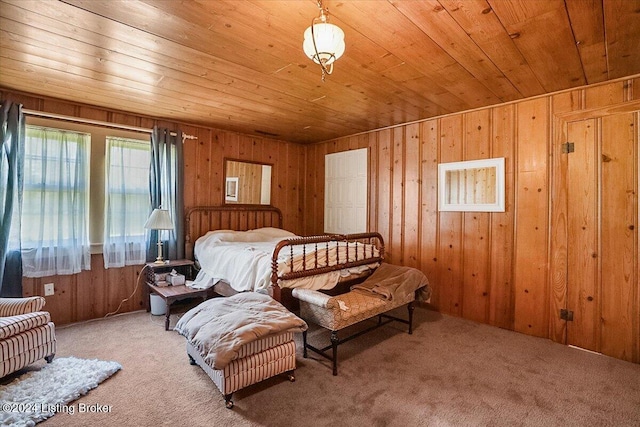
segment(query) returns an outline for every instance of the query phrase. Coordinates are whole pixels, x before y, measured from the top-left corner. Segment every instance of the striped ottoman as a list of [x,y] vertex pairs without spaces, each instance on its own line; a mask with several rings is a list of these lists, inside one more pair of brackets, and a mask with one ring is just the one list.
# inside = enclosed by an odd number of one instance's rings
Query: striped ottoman
[[222,369],[215,369],[207,364],[203,357],[191,342],[187,342],[187,351],[191,364],[200,366],[207,374],[224,396],[226,408],[233,408],[232,394],[236,391],[274,376],[286,372],[290,381],[295,381],[294,373],[296,366],[296,348],[293,333],[287,332],[276,336],[259,340],[242,347],[239,357],[233,360]]
[[296,348],[293,333],[306,331],[307,324],[269,296],[247,291],[230,297],[221,297],[208,300],[188,311],[176,324],[175,330],[187,339],[186,347],[191,364],[200,366],[209,376],[224,396],[226,408],[233,408],[232,394],[236,391],[281,373],[287,373],[290,381],[294,381],[294,371],[296,367]]

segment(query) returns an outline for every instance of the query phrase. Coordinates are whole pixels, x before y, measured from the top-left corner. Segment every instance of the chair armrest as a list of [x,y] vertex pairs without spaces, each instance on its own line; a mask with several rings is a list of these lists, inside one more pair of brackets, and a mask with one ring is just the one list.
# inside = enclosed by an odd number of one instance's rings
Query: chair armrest
[[293,288],[292,295],[302,301],[318,306],[325,308],[332,309],[337,305],[335,301],[332,297],[320,292],[313,290],[309,289]]
[[33,296],[35,297],[17,298],[0,298],[0,317],[14,316],[24,314],[41,311],[46,302],[45,298],[40,296]]
[[19,334],[23,332],[37,328],[47,324],[51,321],[50,313],[42,311],[38,312],[35,312],[12,316],[4,317],[0,317],[0,341]]

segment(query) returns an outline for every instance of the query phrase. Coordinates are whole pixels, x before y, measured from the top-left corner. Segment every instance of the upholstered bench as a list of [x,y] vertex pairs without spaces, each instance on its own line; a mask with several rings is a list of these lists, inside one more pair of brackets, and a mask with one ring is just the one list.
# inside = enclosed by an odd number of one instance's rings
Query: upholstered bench
[[[331,297],[319,291],[295,288],[291,294],[300,301],[300,316],[307,321],[311,322],[331,331],[330,340],[332,344],[320,349],[310,345],[307,341],[307,331],[303,332],[304,357],[307,358],[307,349],[311,350],[332,361],[333,367],[333,375],[337,375],[337,346],[387,323],[391,321],[398,321],[409,325],[408,333],[412,335],[414,302],[418,296],[421,300],[428,300],[430,293],[428,281],[421,271],[408,267],[396,266],[388,264],[382,264],[365,282],[352,288],[349,292]],[[378,316],[377,324],[343,339],[338,339],[338,331],[362,321]],[[387,312],[406,304],[408,309],[408,320],[388,315]],[[326,353],[328,349],[332,349],[332,356]]]
[[293,333],[305,331],[307,327],[306,323],[269,296],[247,291],[230,297],[221,297],[208,300],[187,312],[177,323],[175,330],[187,338],[187,352],[191,364],[200,366],[204,370],[224,396],[225,404],[228,409],[233,407],[232,394],[238,390],[279,374],[287,372],[290,382],[295,380],[294,373],[296,366],[296,348]]

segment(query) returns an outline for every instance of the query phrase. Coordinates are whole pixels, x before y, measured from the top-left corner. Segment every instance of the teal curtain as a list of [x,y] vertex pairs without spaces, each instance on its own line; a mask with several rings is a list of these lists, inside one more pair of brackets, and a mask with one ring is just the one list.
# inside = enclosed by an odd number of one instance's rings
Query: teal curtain
[[21,207],[24,172],[24,147],[25,123],[21,105],[8,101],[3,101],[0,107],[0,141],[1,145],[0,152],[0,198],[2,202],[0,208],[0,296],[7,297],[22,297],[22,262],[20,249],[20,211]]
[[[182,136],[182,131],[173,132],[167,129],[155,126],[152,131],[151,140],[150,194],[151,200],[151,209],[162,208],[168,210],[174,226],[174,230],[163,230],[162,238],[164,243],[163,250],[163,259],[174,260],[184,258],[184,168]],[[147,261],[155,261],[157,254],[157,248],[158,230],[150,230],[149,237],[147,241]]]

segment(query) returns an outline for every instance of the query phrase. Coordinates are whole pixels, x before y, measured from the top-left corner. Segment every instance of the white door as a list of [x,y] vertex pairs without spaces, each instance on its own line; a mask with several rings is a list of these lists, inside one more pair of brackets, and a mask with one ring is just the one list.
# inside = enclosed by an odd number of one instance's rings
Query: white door
[[367,232],[368,184],[368,148],[330,154],[325,156],[325,201],[324,232],[344,234]]

